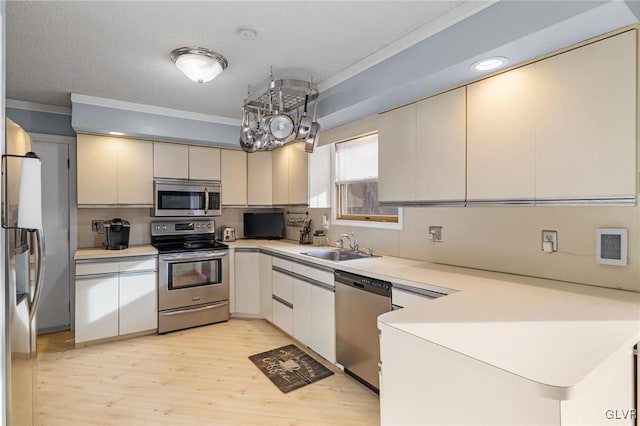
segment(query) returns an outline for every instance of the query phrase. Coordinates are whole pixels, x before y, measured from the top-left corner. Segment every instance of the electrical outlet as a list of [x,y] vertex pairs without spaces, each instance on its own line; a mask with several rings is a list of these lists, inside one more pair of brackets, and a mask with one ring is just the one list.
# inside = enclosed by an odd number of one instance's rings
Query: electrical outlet
[[429,226],[428,229],[428,239],[434,242],[443,242],[443,227],[441,226]]
[[102,220],[92,220],[91,224],[92,226],[92,230],[93,232],[103,234],[105,231],[104,225],[104,221]]
[[557,231],[553,230],[542,230],[541,243],[541,250],[548,253],[557,252],[558,250],[558,235]]

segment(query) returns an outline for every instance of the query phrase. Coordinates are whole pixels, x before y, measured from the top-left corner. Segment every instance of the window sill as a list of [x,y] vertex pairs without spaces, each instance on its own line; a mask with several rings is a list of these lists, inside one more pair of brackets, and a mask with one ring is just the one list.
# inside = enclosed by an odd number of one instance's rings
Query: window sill
[[398,223],[384,222],[368,221],[350,220],[332,219],[331,225],[343,226],[352,227],[360,227],[376,229],[403,230],[403,218],[402,209],[399,209],[398,216]]

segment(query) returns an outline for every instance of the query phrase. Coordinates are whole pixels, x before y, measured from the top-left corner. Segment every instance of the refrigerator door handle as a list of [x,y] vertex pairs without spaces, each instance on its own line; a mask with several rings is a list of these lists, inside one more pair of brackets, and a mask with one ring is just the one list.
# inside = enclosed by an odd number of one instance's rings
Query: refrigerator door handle
[[30,319],[32,322],[36,314],[42,292],[44,275],[45,259],[45,242],[44,231],[41,229],[34,229],[29,232],[35,232],[37,247],[37,255],[38,261],[36,275],[36,280],[34,294],[30,312]]

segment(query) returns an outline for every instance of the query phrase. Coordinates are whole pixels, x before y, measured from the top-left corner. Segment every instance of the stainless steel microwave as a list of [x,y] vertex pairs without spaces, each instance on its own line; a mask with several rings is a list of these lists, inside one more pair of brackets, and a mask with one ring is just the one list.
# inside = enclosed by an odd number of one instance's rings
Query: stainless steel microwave
[[159,217],[190,217],[217,216],[221,215],[221,185],[219,181],[209,181],[178,179],[154,179],[154,216]]

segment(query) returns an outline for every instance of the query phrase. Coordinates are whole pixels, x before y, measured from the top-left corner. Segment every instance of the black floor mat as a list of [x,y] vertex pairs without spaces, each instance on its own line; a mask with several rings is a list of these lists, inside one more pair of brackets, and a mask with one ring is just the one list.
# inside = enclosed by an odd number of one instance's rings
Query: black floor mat
[[311,383],[333,375],[334,373],[315,360],[296,346],[292,344],[250,356],[249,358],[283,393],[287,393]]

